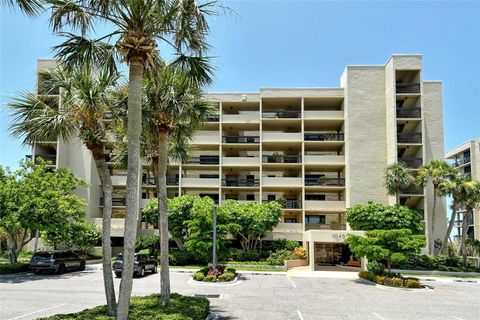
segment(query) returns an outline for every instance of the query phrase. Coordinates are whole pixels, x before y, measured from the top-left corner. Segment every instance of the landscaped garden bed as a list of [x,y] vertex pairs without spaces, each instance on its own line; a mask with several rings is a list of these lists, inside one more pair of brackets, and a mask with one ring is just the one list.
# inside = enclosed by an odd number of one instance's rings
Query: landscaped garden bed
[[210,266],[212,267],[207,267],[203,268],[198,271],[192,276],[195,281],[210,282],[229,282],[234,281],[237,275],[235,268],[227,268],[222,265],[217,265],[216,267]]
[[366,280],[373,282],[379,285],[394,287],[407,288],[416,288],[414,289],[422,288],[419,279],[412,277],[404,277],[399,274],[393,274],[375,275],[374,273],[367,271],[359,271],[359,277]]
[[[155,319],[172,320],[202,320],[206,319],[210,311],[210,303],[207,298],[201,297],[191,297],[183,296],[179,294],[173,293],[170,298],[170,305],[167,307],[162,307],[159,293],[143,297],[132,297],[129,312],[129,319],[142,320],[151,320]],[[115,317],[107,315],[107,307],[104,305],[84,310],[77,313],[55,315],[50,317],[43,318],[40,320],[95,320],[93,319],[109,320]]]
[[24,263],[18,263],[14,264],[4,263],[0,263],[0,274],[11,274],[15,273],[26,272],[30,270],[29,265],[30,264]]

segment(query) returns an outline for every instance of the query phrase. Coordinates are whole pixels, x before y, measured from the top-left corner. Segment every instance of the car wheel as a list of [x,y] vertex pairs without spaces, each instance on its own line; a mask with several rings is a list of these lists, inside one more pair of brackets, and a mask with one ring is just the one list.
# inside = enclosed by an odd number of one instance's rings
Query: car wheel
[[65,273],[65,266],[64,264],[60,264],[57,270],[58,274],[62,274]]
[[122,273],[120,272],[115,272],[115,276],[118,278],[121,278],[122,277]]
[[41,273],[41,270],[35,269],[33,269],[33,273],[36,274],[36,275]]
[[142,267],[139,274],[140,277],[144,277],[145,273],[145,267]]
[[154,265],[153,270],[152,268],[152,273],[157,273],[157,265]]
[[81,261],[79,269],[80,271],[84,271],[85,269],[85,262],[83,261]]

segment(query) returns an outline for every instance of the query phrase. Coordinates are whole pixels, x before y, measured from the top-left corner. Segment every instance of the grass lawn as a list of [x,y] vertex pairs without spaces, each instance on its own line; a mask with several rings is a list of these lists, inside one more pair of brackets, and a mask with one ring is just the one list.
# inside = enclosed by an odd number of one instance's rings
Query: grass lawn
[[403,276],[414,277],[430,277],[449,278],[465,278],[480,279],[480,275],[476,276],[462,275],[452,275],[434,274],[414,274],[402,273]]
[[[129,319],[142,320],[203,320],[209,315],[210,303],[207,298],[199,297],[191,297],[183,296],[179,294],[173,293],[170,300],[170,306],[162,308],[159,294],[155,294],[143,297],[132,297],[129,313]],[[106,315],[106,306],[104,305],[81,311],[77,313],[57,315],[39,319],[42,320],[112,320],[115,318]]]
[[[237,272],[244,271],[249,271],[268,272],[286,272],[286,270],[271,269],[267,268],[262,268],[262,266],[254,267],[248,267],[234,266],[237,271]],[[185,266],[170,266],[171,269],[194,269],[198,270],[205,267],[206,266],[194,265],[189,265]]]

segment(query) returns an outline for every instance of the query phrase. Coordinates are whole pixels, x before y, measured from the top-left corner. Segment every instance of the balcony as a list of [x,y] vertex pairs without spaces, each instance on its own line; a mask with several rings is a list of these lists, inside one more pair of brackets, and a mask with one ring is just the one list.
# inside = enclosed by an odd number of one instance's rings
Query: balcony
[[303,232],[303,227],[302,223],[278,223],[272,231],[275,232]]
[[301,155],[279,155],[273,154],[275,155],[264,155],[262,158],[262,162],[265,163],[301,163],[302,159]]
[[423,159],[421,158],[398,158],[398,162],[401,163],[403,163],[407,168],[416,169],[423,165]]
[[422,133],[397,133],[397,143],[422,143]]
[[230,178],[225,178],[227,179],[222,179],[222,186],[227,187],[257,187],[261,184],[259,179],[250,179]]
[[342,133],[328,132],[323,133],[319,132],[321,133],[305,133],[304,136],[304,140],[307,141],[344,141],[344,134]]
[[258,123],[259,121],[259,113],[257,112],[248,112],[250,113],[229,114],[224,114],[222,118],[222,123]]
[[469,156],[468,158],[464,158],[462,159],[456,160],[453,164],[454,167],[458,167],[469,163],[471,162],[471,158]]
[[262,179],[262,183],[264,187],[281,187],[287,189],[291,188],[292,187],[301,187],[302,185],[302,178],[300,177],[263,177]]
[[421,118],[421,108],[419,107],[414,107],[412,108],[397,108],[396,111],[397,118]]
[[256,144],[260,142],[260,137],[258,136],[223,136],[222,141],[224,142],[222,143],[241,144]]
[[346,230],[346,224],[336,223],[330,224],[305,224],[305,231],[312,230]]
[[208,117],[207,116],[206,122],[211,123],[215,123],[220,121],[220,116],[218,115],[212,115]]
[[268,119],[283,119],[288,118],[286,119],[296,118],[300,118],[301,116],[301,112],[299,111],[290,110],[288,111],[266,111],[262,113],[262,117]]
[[198,131],[194,136],[192,140],[192,144],[208,144],[206,145],[213,144],[218,144],[219,142],[219,135],[217,131]]
[[317,119],[328,120],[343,120],[344,116],[344,112],[341,110],[305,110],[304,113],[304,119],[307,120],[313,120]]
[[[112,198],[112,206],[115,207],[122,207],[126,206],[126,198]],[[99,204],[102,208],[104,205],[104,197],[100,198],[100,204]]]
[[[125,220],[122,218],[112,218],[111,221],[111,236],[116,237],[123,237],[124,235],[124,230]],[[101,228],[103,223],[103,219],[101,218],[93,218],[92,221],[95,225]]]
[[182,178],[182,187],[207,188],[209,187],[214,188],[218,188],[219,186],[219,178],[197,178],[190,177],[186,178]]
[[222,157],[222,165],[225,166],[259,166],[259,158],[257,157]]
[[[302,202],[297,200],[292,200],[278,199],[280,200],[276,200],[280,203],[284,209],[302,209]],[[272,201],[277,201],[275,200],[262,200],[262,203],[268,203]]]
[[185,161],[184,163],[187,164],[191,164],[210,165],[218,165],[219,163],[219,156],[217,155],[203,155],[196,157],[192,157]]
[[117,186],[124,186],[126,185],[127,177],[126,175],[112,175],[111,179],[112,181],[112,185]]
[[325,201],[319,200],[305,200],[305,203],[304,208],[307,210],[321,211],[334,212],[344,212],[346,209],[346,205],[345,201],[331,201],[323,200]]
[[308,186],[345,186],[345,180],[344,178],[340,178],[320,177],[305,177],[305,185]]
[[264,132],[262,135],[262,140],[265,142],[301,142],[301,133],[295,132]]
[[396,86],[396,93],[399,94],[405,94],[416,93],[420,93],[420,83],[397,83]]
[[400,188],[400,194],[409,195],[423,195],[423,189],[418,187],[403,187],[405,188]]
[[305,159],[304,161],[306,165],[344,165],[345,161],[345,159],[344,155],[339,155],[335,152],[336,153],[332,153],[328,154],[328,153],[316,155],[305,155]]

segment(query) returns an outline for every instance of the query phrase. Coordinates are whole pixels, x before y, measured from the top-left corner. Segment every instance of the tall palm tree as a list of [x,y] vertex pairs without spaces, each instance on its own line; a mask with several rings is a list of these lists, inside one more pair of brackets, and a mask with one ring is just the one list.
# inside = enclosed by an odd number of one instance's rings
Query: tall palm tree
[[23,12],[27,15],[31,17],[35,16],[40,13],[41,10],[43,9],[44,1],[40,0],[2,0],[3,4],[12,8],[17,7]]
[[434,241],[433,237],[435,229],[435,214],[437,203],[437,199],[439,196],[438,190],[440,184],[448,179],[454,172],[454,170],[449,164],[442,160],[431,160],[430,162],[423,166],[419,169],[417,178],[420,184],[424,186],[426,185],[428,181],[431,181],[433,188],[433,200],[432,213],[431,218],[429,222],[430,226],[429,249],[430,254],[435,255],[434,245]]
[[[173,66],[167,66],[162,69],[160,66],[153,71],[149,73],[146,79],[145,94],[146,99],[145,112],[146,118],[145,135],[150,138],[150,150],[154,150],[158,153],[152,157],[157,186],[159,218],[161,274],[160,275],[162,304],[165,306],[169,304],[170,291],[168,254],[169,250],[166,173],[167,173],[169,139],[175,141],[171,146],[176,149],[172,154],[181,159],[185,157],[186,144],[192,137],[195,131],[202,122],[206,121],[210,114],[209,109],[202,97],[201,85],[211,81],[210,77],[199,77],[196,68],[187,73]],[[208,74],[208,67],[205,74],[202,70],[201,75]]]
[[107,70],[98,70],[94,72],[89,67],[66,71],[59,68],[45,72],[48,87],[59,89],[61,106],[53,106],[46,101],[44,97],[29,93],[21,95],[8,105],[13,113],[14,119],[11,129],[12,135],[16,137],[24,137],[24,143],[30,143],[36,140],[51,141],[60,138],[66,141],[78,136],[91,152],[101,181],[104,197],[102,232],[103,276],[108,309],[111,314],[115,314],[116,302],[111,267],[110,227],[112,212],[112,183],[105,156],[106,130],[104,120],[105,116],[113,111],[114,102],[112,91],[118,80],[118,75]]
[[467,252],[466,243],[467,233],[470,221],[469,217],[473,216],[473,210],[480,207],[480,183],[476,181],[467,181],[463,186],[463,199],[462,203],[465,207],[465,211],[463,217],[462,225],[461,244],[457,253],[463,255],[463,262],[464,266],[467,266]]
[[[87,62],[115,67],[115,58],[118,56],[129,65],[128,88],[128,159],[124,245],[124,263],[118,303],[117,319],[127,320],[132,288],[133,264],[139,207],[140,141],[142,125],[142,91],[145,69],[153,67],[153,61],[158,56],[157,41],[171,44],[176,51],[193,55],[202,55],[208,47],[206,39],[210,29],[206,17],[216,13],[217,1],[211,1],[200,3],[194,0],[172,0],[168,1],[136,0],[93,1],[87,0],[51,0],[52,11],[51,22],[54,32],[60,32],[66,27],[73,28],[74,32],[79,31],[81,35],[62,33],[68,38],[64,43],[56,47],[58,56],[68,65]],[[106,22],[114,31],[93,41],[84,37],[95,28],[96,22]]]
[[441,196],[450,195],[452,198],[452,212],[449,221],[447,231],[444,237],[440,251],[440,254],[447,254],[449,237],[453,229],[459,205],[464,202],[465,187],[471,180],[470,175],[459,174],[454,172],[449,179],[439,184],[439,195]]
[[413,179],[411,173],[407,167],[401,162],[389,165],[385,170],[384,177],[384,185],[386,188],[389,195],[396,195],[396,204],[400,203],[399,199],[400,189],[403,187],[408,187],[413,183]]

